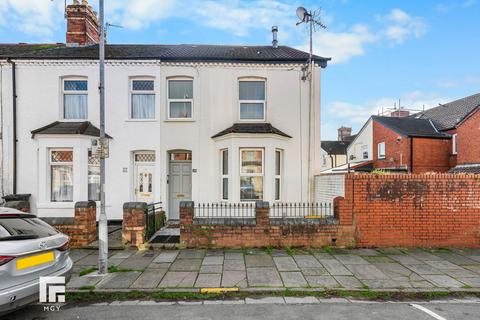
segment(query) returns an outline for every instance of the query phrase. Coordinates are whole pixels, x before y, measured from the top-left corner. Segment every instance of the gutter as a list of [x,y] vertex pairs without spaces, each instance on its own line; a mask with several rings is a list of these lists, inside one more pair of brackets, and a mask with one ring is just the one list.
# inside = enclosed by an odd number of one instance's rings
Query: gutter
[[13,124],[13,162],[12,166],[13,176],[13,182],[12,193],[16,195],[17,189],[17,102],[16,79],[16,66],[15,62],[10,59],[12,58],[7,58],[7,62],[11,64],[12,68],[12,102]]

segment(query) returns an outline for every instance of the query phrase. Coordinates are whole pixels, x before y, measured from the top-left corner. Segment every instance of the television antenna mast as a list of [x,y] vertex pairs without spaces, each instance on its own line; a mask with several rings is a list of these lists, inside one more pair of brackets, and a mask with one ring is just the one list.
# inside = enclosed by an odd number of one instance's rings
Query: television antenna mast
[[312,133],[312,120],[317,116],[313,107],[314,94],[313,93],[313,72],[314,68],[313,53],[313,32],[315,32],[319,29],[326,29],[326,25],[321,22],[319,18],[321,10],[319,9],[315,11],[309,11],[301,6],[296,9],[296,15],[301,20],[296,23],[297,26],[303,23],[308,24],[309,28],[309,52],[308,67],[309,69],[307,78],[309,79],[309,118],[308,133],[309,131],[308,141],[308,201],[313,203],[314,194],[313,185],[314,187],[312,172],[312,154],[314,151],[315,146],[312,147],[311,140],[315,141],[314,133]]

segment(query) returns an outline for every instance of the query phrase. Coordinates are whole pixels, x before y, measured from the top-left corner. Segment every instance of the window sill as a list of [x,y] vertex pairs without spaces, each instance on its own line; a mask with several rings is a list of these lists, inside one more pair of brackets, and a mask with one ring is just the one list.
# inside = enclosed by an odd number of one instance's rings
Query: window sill
[[154,118],[155,119],[126,119],[125,122],[158,122],[158,119]]
[[387,158],[385,157],[378,157],[377,160],[384,160]]
[[195,122],[195,120],[193,119],[188,118],[184,119],[165,119],[164,122]]
[[245,122],[249,123],[254,122],[259,123],[266,122],[266,119],[238,119],[239,122]]

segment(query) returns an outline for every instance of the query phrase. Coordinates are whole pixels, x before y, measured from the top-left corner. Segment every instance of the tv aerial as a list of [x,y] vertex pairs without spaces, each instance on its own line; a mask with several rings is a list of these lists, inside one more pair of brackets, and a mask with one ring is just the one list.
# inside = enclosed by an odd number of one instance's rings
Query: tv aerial
[[303,23],[309,23],[314,30],[312,31],[316,31],[317,28],[326,29],[326,25],[325,25],[321,22],[319,18],[321,11],[321,9],[320,9],[313,11],[308,11],[303,7],[299,6],[296,10],[296,14],[300,21],[296,23],[297,26]]

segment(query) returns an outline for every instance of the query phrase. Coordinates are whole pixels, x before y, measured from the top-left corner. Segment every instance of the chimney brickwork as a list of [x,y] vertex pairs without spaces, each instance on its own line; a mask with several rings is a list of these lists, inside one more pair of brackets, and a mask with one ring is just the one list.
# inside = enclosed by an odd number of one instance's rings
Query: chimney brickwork
[[100,35],[99,32],[99,22],[97,14],[89,4],[87,0],[77,1],[79,0],[74,0],[72,4],[68,5],[66,8],[67,25],[66,40],[67,46],[80,46],[98,44]]
[[345,138],[352,136],[351,135],[352,128],[350,127],[345,127],[343,126],[338,129],[338,141],[342,141],[346,139]]

